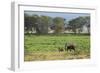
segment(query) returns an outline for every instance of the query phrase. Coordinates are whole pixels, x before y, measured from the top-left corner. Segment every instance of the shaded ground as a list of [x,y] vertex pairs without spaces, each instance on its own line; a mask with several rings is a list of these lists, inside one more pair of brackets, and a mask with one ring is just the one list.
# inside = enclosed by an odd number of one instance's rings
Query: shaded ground
[[25,55],[24,60],[27,61],[36,61],[49,60],[64,60],[77,59],[86,59],[91,57],[89,56],[91,55],[82,53],[80,54],[72,52],[66,52],[68,53],[64,52],[45,52],[43,53],[32,53]]

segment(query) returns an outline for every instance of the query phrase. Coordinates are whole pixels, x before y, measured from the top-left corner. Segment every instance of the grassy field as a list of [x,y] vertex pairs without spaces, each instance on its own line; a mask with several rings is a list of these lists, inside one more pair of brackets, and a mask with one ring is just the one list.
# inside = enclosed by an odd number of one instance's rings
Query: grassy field
[[[76,59],[85,59],[90,58],[90,36],[88,35],[25,35],[24,40],[24,49],[25,47],[24,52],[24,61],[35,61],[50,60],[61,60]],[[75,52],[71,51],[73,52],[66,51],[60,52],[58,50],[59,47],[64,48],[66,42],[67,43],[69,42],[73,42],[76,46],[76,50]]]

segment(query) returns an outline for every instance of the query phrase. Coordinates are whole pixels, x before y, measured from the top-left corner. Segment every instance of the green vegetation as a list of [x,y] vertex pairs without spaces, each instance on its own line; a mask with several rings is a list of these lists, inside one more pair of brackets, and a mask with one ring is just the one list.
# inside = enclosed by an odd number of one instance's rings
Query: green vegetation
[[[85,59],[90,58],[90,14],[86,15],[74,17],[72,12],[71,14],[68,14],[72,16],[70,20],[67,19],[66,15],[64,16],[60,16],[55,13],[52,12],[48,15],[44,14],[47,13],[49,12],[45,12],[44,13],[43,16],[41,13],[43,13],[43,12],[40,13],[36,14],[34,12],[29,13],[30,11],[24,13],[24,61],[31,61],[48,60],[61,60],[78,59]],[[74,43],[70,45],[69,45],[66,43]],[[51,15],[52,13],[54,16],[54,17]],[[65,50],[65,45],[67,49]],[[68,52],[68,47],[69,47],[69,51]],[[77,13],[74,14],[74,15],[76,14],[77,16]],[[75,48],[74,49],[74,50],[71,49]],[[61,14],[63,14],[62,12]]]
[[[25,44],[24,49],[25,47],[24,52],[25,55],[24,60],[26,61],[30,61],[45,60],[57,60],[76,59],[89,58],[90,56],[90,36],[88,35],[73,35],[69,34],[71,35],[66,34],[52,35],[46,34],[48,35],[25,35],[24,40],[25,38],[24,42],[25,40],[24,46]],[[66,51],[60,52],[58,51],[58,47],[64,48],[65,44],[65,43],[69,43],[70,42],[74,42],[72,43],[76,44],[76,50],[75,52],[71,51],[73,52]]]

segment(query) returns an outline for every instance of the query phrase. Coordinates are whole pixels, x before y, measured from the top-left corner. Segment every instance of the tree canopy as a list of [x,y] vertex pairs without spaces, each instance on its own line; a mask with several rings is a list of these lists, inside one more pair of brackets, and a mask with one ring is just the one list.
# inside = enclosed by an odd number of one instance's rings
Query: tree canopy
[[[34,33],[41,34],[45,34],[50,33],[48,32],[53,30],[54,32],[51,33],[63,33],[67,30],[70,30],[68,29],[72,30],[73,33],[81,33],[83,30],[84,25],[88,30],[88,33],[90,33],[90,16],[82,16],[72,19],[68,21],[64,18],[60,17],[55,17],[55,18],[48,16],[44,15],[40,15],[42,16],[36,14],[32,15],[29,15],[25,13],[24,16],[24,27],[25,33],[32,33],[30,34]],[[66,27],[66,30],[65,29]]]

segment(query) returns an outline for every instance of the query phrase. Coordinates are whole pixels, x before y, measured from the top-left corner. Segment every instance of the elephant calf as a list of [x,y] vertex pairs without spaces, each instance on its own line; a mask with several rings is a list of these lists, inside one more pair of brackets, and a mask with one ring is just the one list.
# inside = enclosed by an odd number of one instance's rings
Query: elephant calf
[[58,51],[61,52],[65,51],[64,50],[63,48],[59,47],[58,46]]

